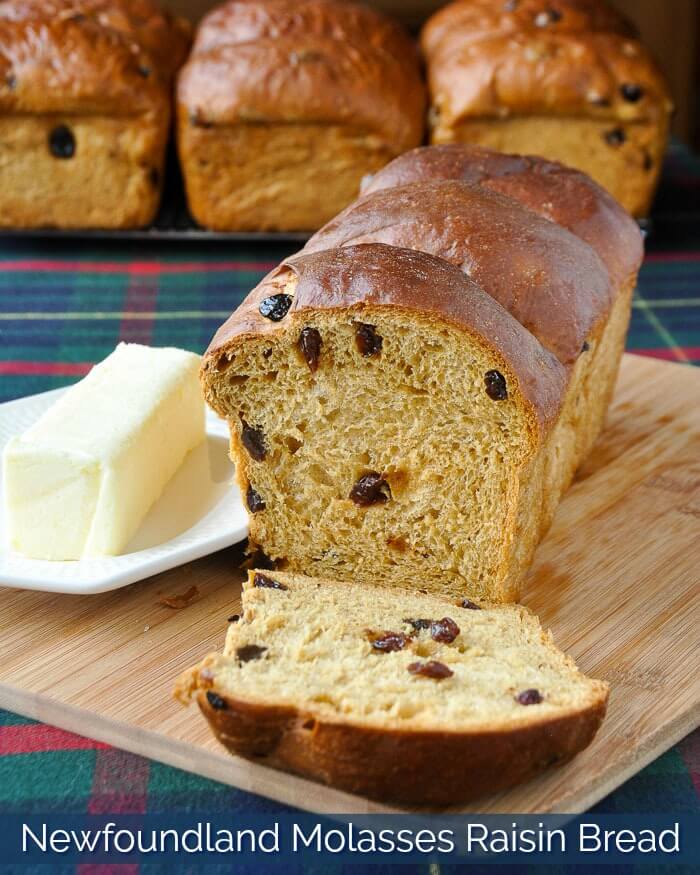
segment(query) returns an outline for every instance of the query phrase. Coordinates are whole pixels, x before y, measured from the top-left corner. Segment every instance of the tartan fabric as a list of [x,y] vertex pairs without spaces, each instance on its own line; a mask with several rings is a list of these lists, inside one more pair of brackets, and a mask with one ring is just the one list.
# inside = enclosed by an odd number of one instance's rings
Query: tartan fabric
[[[279,246],[160,246],[24,243],[0,240],[0,402],[69,384],[110,352],[119,340],[183,347],[202,352],[214,332],[255,282],[292,249]],[[0,812],[48,811],[110,813],[209,811],[273,813],[287,809],[276,803],[0,710]],[[668,161],[634,307],[628,349],[660,358],[700,366],[700,228],[697,211],[700,200],[700,160],[675,146]],[[596,806],[598,813],[700,812],[700,731],[696,731]],[[363,870],[382,872],[385,867],[367,867]],[[455,867],[441,866],[443,875]],[[407,868],[426,872],[427,866]],[[502,867],[488,867],[492,875]]]

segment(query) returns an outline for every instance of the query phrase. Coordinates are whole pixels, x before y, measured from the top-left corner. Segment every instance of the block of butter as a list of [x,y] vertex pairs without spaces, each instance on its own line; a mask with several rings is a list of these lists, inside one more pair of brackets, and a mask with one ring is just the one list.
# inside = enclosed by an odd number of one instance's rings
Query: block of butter
[[205,408],[198,381],[199,355],[173,348],[154,348],[133,344],[121,344],[105,360],[93,368],[83,380],[73,386],[24,433],[8,442],[3,455],[5,514],[10,547],[31,558],[68,560],[120,554],[189,452],[205,438]]

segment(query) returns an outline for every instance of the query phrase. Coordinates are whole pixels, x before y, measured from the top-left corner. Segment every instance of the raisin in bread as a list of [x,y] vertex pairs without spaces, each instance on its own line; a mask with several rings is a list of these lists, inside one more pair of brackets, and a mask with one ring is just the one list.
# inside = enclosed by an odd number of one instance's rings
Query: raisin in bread
[[294,257],[266,278],[219,332],[204,360],[203,379],[207,402],[230,421],[237,480],[250,510],[250,538],[272,558],[283,560],[289,568],[343,579],[394,584],[412,575],[421,586],[439,593],[509,600],[516,596],[523,558],[530,555],[537,541],[548,443],[560,415],[567,385],[567,368],[496,301],[449,262],[418,252],[374,243]]
[[362,176],[377,169],[398,154],[422,142],[425,94],[416,46],[399,25],[377,11],[357,3],[320,0],[230,0],[210,12],[201,22],[190,59],[179,76],[177,107],[179,149],[191,212],[201,225],[222,230],[315,229],[357,196]]
[[195,697],[217,737],[231,752],[359,794],[406,804],[439,805],[464,801],[520,783],[554,764],[564,763],[590,743],[604,716],[608,692],[607,684],[584,677],[525,608],[445,601],[411,591],[307,578],[281,572],[251,572],[243,590],[241,619],[230,626],[223,654],[212,654],[181,678],[176,693],[184,703]]
[[[636,275],[642,256],[641,234],[632,219],[601,190],[583,177],[528,158],[517,174],[484,173],[485,153],[467,149],[449,154],[453,177],[441,178],[433,171],[443,153],[433,148],[411,153],[418,170],[406,185],[380,187],[382,179],[392,179],[395,164],[378,174],[369,192],[313,237],[302,255],[265,280],[216,336],[204,361],[203,383],[209,402],[231,422],[233,455],[251,514],[251,538],[292,570],[341,578],[398,582],[414,568],[432,588],[501,600],[513,599],[563,493],[600,431],[622,353]],[[545,377],[551,381],[535,438],[523,456],[479,428],[521,397],[524,384]],[[502,399],[487,395],[486,374],[500,367],[472,351],[482,342],[513,354],[505,339],[512,330],[522,352],[537,349],[537,360],[506,376]],[[443,329],[432,319],[436,305],[448,322],[457,311],[469,333],[442,359],[433,354],[442,342],[415,328],[427,317],[440,336]],[[369,511],[349,498],[353,484],[370,473],[383,482]],[[269,457],[244,444],[244,424],[269,445]],[[324,326],[314,322],[319,304],[346,330],[342,339],[324,316]],[[319,359],[307,368],[297,348],[305,327],[303,344],[311,356],[317,346]],[[381,314],[359,315],[370,303],[394,314],[377,329]],[[407,246],[441,258],[412,260],[399,249]],[[481,307],[493,320],[489,331],[472,321]],[[465,417],[453,435],[448,432],[454,417]],[[516,157],[487,158],[517,165]],[[457,269],[471,276],[466,284],[457,278]],[[504,190],[493,190],[486,184],[493,178]],[[480,180],[477,185],[462,181],[460,174]],[[516,434],[510,421],[497,426]],[[406,170],[410,157],[395,162]]]
[[456,0],[439,9],[424,26],[421,40],[426,63],[430,96],[429,122],[431,143],[474,143],[507,152],[535,153],[585,171],[605,187],[634,215],[647,215],[660,174],[667,141],[672,105],[667,84],[650,54],[636,38],[632,27],[603,0],[521,0],[509,4],[499,0]]
[[160,10],[152,0],[0,0],[0,227],[129,228],[147,225],[157,212],[163,182],[165,151],[170,122],[171,87],[175,69],[184,60],[189,40],[189,25]]

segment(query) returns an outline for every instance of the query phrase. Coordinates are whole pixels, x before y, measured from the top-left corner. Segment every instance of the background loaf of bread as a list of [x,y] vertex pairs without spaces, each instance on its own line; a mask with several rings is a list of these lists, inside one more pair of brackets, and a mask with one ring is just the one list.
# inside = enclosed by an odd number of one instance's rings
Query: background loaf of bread
[[192,54],[179,79],[177,104],[179,149],[191,212],[203,226],[221,230],[314,230],[357,196],[361,178],[422,141],[425,96],[416,47],[397,23],[363,5],[330,0],[231,0],[207,14],[199,27]]
[[667,85],[653,58],[635,36],[633,27],[602,0],[515,0],[455,0],[436,12],[427,22],[421,36],[427,68],[431,105],[429,117],[431,143],[472,143],[508,152],[535,153],[584,170],[611,192],[633,215],[646,216],[658,181],[667,141],[672,106]]
[[189,25],[160,10],[151,0],[3,0],[0,4],[0,227],[131,228],[147,225],[155,216],[162,189],[165,151],[170,122],[171,86],[174,72],[185,56],[189,39]]

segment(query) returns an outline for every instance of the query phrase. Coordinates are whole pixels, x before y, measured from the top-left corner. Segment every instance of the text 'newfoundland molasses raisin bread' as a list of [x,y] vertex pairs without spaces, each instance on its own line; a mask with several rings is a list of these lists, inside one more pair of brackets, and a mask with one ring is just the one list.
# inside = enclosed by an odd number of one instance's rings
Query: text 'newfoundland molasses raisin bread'
[[417,47],[396,22],[359,3],[330,0],[229,0],[206,16],[201,23],[190,59],[178,79],[178,142],[190,207],[195,218],[206,227],[228,230],[314,230],[357,196],[362,177],[386,164],[393,156],[422,143],[426,90],[421,77]]
[[163,12],[150,0],[5,0],[0,3],[0,227],[125,228],[144,226],[153,219],[160,200],[165,150],[170,120],[170,90],[174,72],[184,58],[189,38],[189,25]]
[[668,136],[672,105],[668,88],[658,67],[634,33],[634,28],[603,0],[455,0],[437,11],[425,24],[421,40],[426,62],[430,95],[429,123],[431,143],[471,143],[506,151],[533,152],[583,170],[608,189],[633,215],[647,215],[660,174]]
[[195,697],[218,739],[234,753],[370,797],[422,805],[438,805],[471,799],[522,782],[554,764],[564,763],[590,743],[604,716],[608,691],[605,683],[586,678],[555,646],[534,617],[522,607],[444,601],[410,591],[306,578],[277,572],[251,572],[243,591],[242,616],[230,626],[224,654],[213,654],[181,678],[177,693],[186,702]]
[[418,169],[412,182],[392,188],[393,164],[375,178],[368,192],[312,238],[305,250],[268,276],[217,334],[203,362],[203,385],[209,403],[230,422],[238,479],[251,513],[250,539],[290,570],[370,583],[400,583],[409,574],[432,592],[514,600],[537,545],[550,523],[561,496],[598,435],[613,387],[629,318],[631,296],[642,254],[640,231],[630,217],[590,180],[552,164],[454,147],[441,179],[437,170],[446,154],[427,148],[395,161],[408,176],[412,160]]

